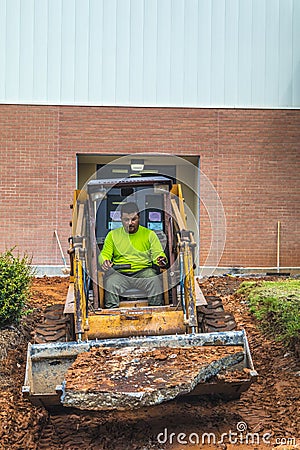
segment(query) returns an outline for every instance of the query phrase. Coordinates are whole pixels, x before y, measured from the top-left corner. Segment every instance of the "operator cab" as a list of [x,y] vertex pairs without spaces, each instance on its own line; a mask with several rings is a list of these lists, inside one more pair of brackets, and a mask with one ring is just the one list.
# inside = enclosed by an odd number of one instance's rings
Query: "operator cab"
[[[98,261],[98,257],[103,246],[106,235],[111,230],[122,227],[120,205],[125,202],[133,202],[137,204],[140,212],[140,225],[152,230],[156,233],[161,243],[170,265],[174,264],[172,247],[173,243],[173,228],[171,198],[170,192],[173,184],[172,180],[164,176],[145,176],[120,179],[99,179],[90,181],[87,186],[88,195],[91,200],[91,204],[95,218],[95,243],[96,247],[95,264],[97,265],[99,292],[99,297],[98,308],[104,308],[104,299],[105,293],[103,285],[103,273],[100,269]],[[120,307],[135,307],[148,306],[147,293],[137,289],[129,289],[121,293],[120,298]],[[165,306],[170,303],[170,298],[174,298],[171,291],[168,287],[169,283],[167,271],[162,276],[164,289],[163,298]]]

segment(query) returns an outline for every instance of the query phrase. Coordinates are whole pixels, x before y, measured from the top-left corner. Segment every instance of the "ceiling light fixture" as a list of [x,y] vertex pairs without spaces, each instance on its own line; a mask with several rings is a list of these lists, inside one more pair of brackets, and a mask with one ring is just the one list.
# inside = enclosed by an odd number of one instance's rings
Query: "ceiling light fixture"
[[131,170],[135,172],[138,172],[143,170],[144,168],[144,160],[140,159],[132,159],[131,162]]

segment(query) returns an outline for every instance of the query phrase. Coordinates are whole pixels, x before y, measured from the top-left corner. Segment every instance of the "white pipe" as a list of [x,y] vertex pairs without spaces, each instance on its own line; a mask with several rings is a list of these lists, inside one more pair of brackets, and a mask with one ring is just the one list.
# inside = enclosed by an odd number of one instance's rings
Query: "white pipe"
[[279,274],[280,270],[280,230],[281,224],[279,220],[277,223],[277,271]]
[[54,235],[55,233],[56,238],[61,254],[61,255],[65,268],[67,268],[66,259],[65,259],[62,247],[57,233],[57,230],[54,230]]

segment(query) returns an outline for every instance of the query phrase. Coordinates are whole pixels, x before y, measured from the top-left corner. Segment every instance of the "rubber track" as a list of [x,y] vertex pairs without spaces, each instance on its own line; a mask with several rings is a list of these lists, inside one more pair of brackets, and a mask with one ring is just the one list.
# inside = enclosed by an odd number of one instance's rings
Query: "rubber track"
[[63,314],[64,308],[64,304],[55,304],[45,308],[43,315],[43,319],[42,323],[38,324],[34,332],[33,338],[35,343],[39,344],[43,343],[60,342],[64,342],[69,340],[70,330],[69,319]]
[[221,297],[213,296],[204,296],[207,302],[207,306],[201,306],[197,308],[198,315],[198,319],[202,332],[207,333],[213,332],[230,331],[236,329],[236,322],[233,315],[230,313],[225,311],[223,306]]

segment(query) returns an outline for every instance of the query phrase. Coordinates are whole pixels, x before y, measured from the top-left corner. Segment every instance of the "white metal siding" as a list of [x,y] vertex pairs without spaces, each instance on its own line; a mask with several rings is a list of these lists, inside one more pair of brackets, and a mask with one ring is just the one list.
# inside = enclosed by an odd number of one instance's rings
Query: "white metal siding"
[[0,0],[0,103],[14,103],[84,105],[128,105],[133,106],[295,108],[300,108],[300,0]]

